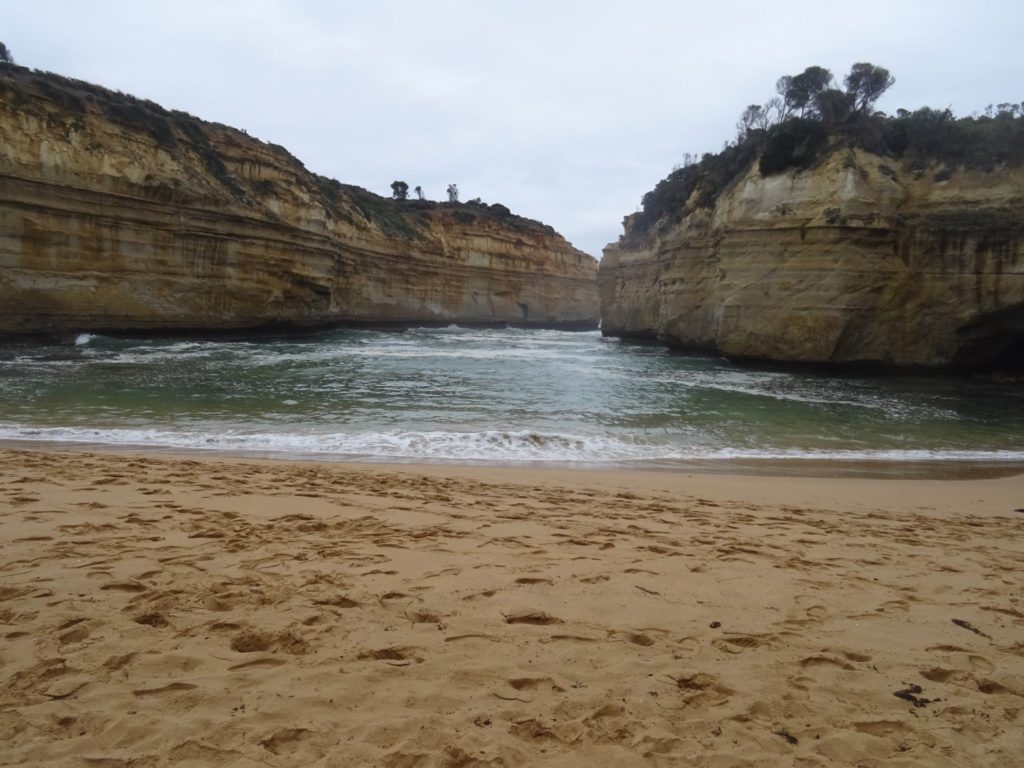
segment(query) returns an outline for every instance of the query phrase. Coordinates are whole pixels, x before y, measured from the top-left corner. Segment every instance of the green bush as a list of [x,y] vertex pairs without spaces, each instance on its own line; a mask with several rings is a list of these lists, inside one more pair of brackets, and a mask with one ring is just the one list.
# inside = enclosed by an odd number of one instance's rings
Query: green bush
[[[990,105],[984,115],[956,119],[949,110],[923,108],[913,112],[899,110],[894,118],[872,110],[875,100],[890,88],[895,80],[886,69],[867,63],[857,63],[845,79],[846,91],[834,87],[831,73],[822,67],[809,67],[800,75],[782,77],[776,85],[779,95],[763,106],[749,105],[740,117],[738,139],[716,154],[706,154],[697,162],[675,169],[642,198],[642,211],[630,217],[624,242],[638,242],[659,228],[679,222],[696,208],[709,207],[757,161],[762,176],[811,167],[827,152],[844,146],[848,151],[859,148],[879,155],[903,160],[905,168],[920,177],[929,164],[943,164],[935,179],[948,179],[957,166],[990,171],[999,166],[1024,166],[1024,102]],[[897,176],[889,166],[880,164],[879,171],[893,180]],[[846,160],[847,168],[857,165],[851,151]]]
[[814,120],[797,118],[786,121],[770,130],[761,153],[759,163],[760,173],[764,176],[782,172],[790,168],[807,168],[813,164],[828,141],[828,131],[823,123]]

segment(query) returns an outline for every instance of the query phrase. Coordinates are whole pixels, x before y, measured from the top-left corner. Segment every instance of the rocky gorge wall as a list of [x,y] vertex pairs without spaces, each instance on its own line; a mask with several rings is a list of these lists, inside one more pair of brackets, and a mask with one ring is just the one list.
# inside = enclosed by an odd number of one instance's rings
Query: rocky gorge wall
[[551,327],[597,327],[596,259],[574,248],[548,226],[513,215],[502,206],[395,201],[313,174],[281,147],[251,138],[243,132],[89,84],[11,66],[0,66],[0,333],[60,333],[97,330],[215,330],[271,326],[306,327],[332,324],[505,323]]
[[671,346],[717,353],[730,357],[827,364],[859,363],[960,368],[969,370],[1024,369],[1024,173],[1020,168],[979,171],[933,167],[910,170],[866,151],[835,150],[811,169],[761,177],[755,165],[720,196],[712,208],[696,208],[679,223],[643,237],[631,237],[629,216],[625,236],[605,249],[598,276],[604,335],[658,339]]

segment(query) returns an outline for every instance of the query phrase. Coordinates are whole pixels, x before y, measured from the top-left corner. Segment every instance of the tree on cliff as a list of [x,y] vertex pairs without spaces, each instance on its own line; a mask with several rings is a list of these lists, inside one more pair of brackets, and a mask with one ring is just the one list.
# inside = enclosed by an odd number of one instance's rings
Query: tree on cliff
[[417,185],[414,189],[415,194],[417,195],[417,199],[421,201],[425,200],[425,196],[421,186]]
[[810,116],[807,112],[816,113],[816,105],[818,96],[829,88],[834,76],[828,69],[818,66],[810,66],[801,73],[794,76],[784,76],[777,81],[776,90],[783,99],[787,111],[784,117],[788,117],[792,113],[798,111],[800,117]]
[[737,124],[738,134],[738,138],[742,141],[752,130],[766,130],[769,126],[769,114],[766,107],[756,104],[751,104],[743,111]]
[[391,187],[394,199],[401,200],[407,199],[408,195],[408,185],[406,182],[397,180],[392,182]]
[[814,113],[821,122],[828,126],[833,126],[841,124],[847,121],[855,109],[855,99],[852,94],[835,88],[828,88],[815,96]]
[[15,62],[13,57],[10,51],[4,43],[0,42],[0,63],[14,64]]
[[895,83],[895,79],[886,68],[876,66],[866,62],[853,64],[850,74],[844,79],[848,94],[854,99],[854,109],[859,113],[863,114],[867,113],[877,100],[883,94]]
[[448,198],[450,203],[455,203],[459,202],[459,192],[458,188],[456,184],[453,183],[448,186],[447,190]]
[[[935,173],[946,178],[959,166],[988,173],[1003,165],[1016,168],[1024,167],[1024,103],[1011,102],[989,105],[983,114],[957,119],[949,109],[897,110],[895,117],[876,111],[874,104],[896,80],[885,68],[867,62],[854,63],[840,88],[827,68],[811,66],[798,75],[783,76],[776,82],[777,95],[763,105],[749,104],[739,116],[737,140],[727,143],[721,152],[704,154],[697,163],[678,166],[642,198],[642,211],[631,217],[625,238],[641,239],[655,227],[681,221],[692,209],[712,207],[717,197],[756,162],[762,176],[811,167],[823,153],[834,148],[859,149],[887,158],[901,158],[912,173],[921,175],[929,162],[940,161],[946,168]],[[857,160],[849,152],[844,163]]]

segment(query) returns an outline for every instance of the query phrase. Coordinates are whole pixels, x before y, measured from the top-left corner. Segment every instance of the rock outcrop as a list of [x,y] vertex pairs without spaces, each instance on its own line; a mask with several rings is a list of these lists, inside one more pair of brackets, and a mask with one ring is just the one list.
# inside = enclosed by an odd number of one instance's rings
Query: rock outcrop
[[391,200],[315,175],[281,147],[251,138],[246,133],[82,82],[6,65],[0,67],[0,333],[55,333],[96,330],[212,330],[271,326],[300,327],[352,323],[384,324],[469,323],[581,328],[597,326],[596,260],[573,247],[549,227],[511,214],[504,206]]
[[606,248],[599,270],[603,333],[610,336],[656,338],[673,347],[717,353],[728,357],[829,364],[855,363],[957,368],[971,370],[1024,369],[1024,169],[973,171],[937,166],[908,168],[865,151],[833,150],[811,169],[761,177],[755,165],[720,194],[711,208],[690,202],[689,211],[680,221],[637,236],[634,217],[626,217],[624,237]]

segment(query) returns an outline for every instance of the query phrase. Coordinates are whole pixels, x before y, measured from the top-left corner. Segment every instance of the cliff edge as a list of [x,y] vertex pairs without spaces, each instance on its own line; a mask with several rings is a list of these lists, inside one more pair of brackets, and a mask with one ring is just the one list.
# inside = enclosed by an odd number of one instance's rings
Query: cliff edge
[[810,363],[950,367],[965,370],[1024,370],[1024,169],[1017,165],[982,168],[951,167],[939,162],[902,161],[860,149],[832,145],[811,166],[762,175],[753,159],[708,201],[698,184],[652,225],[639,214],[626,218],[623,238],[605,248],[598,278],[605,335],[658,339],[671,346],[741,358]]
[[241,131],[90,84],[11,65],[0,65],[0,333],[309,327],[332,324],[508,323],[526,326],[586,328],[597,327],[596,259],[574,248],[548,226],[513,215],[504,206],[392,200],[313,174],[281,147],[259,141]]

